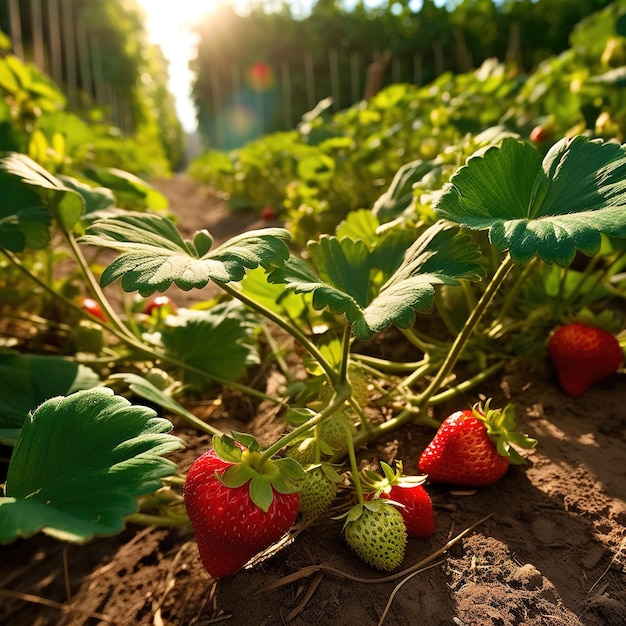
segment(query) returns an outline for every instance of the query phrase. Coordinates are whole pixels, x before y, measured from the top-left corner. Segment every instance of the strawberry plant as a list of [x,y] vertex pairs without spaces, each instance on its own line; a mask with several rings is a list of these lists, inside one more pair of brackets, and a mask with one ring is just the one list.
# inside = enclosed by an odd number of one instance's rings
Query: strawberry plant
[[[103,382],[152,401],[213,435],[213,449],[201,457],[188,473],[184,496],[187,513],[196,530],[203,563],[213,577],[229,576],[290,529],[299,510],[303,523],[311,523],[333,506],[338,484],[348,481],[355,500],[344,514],[344,536],[357,555],[378,569],[392,570],[402,562],[408,527],[401,510],[407,487],[391,492],[397,477],[385,471],[389,489],[362,472],[356,449],[410,422],[439,427],[430,409],[480,385],[505,364],[505,350],[497,348],[516,329],[514,315],[526,267],[569,266],[578,250],[595,259],[603,237],[626,238],[621,181],[626,167],[623,147],[580,136],[556,143],[543,159],[532,145],[509,136],[476,153],[445,182],[432,207],[435,216],[414,224],[401,220],[382,225],[374,211],[356,211],[333,233],[309,242],[304,255],[289,249],[290,232],[282,228],[269,228],[240,234],[214,249],[211,234],[202,230],[186,241],[168,218],[148,213],[105,213],[82,223],[86,205],[107,199],[94,190],[72,187],[27,159],[12,154],[2,162],[7,176],[18,180],[45,208],[38,213],[17,213],[4,256],[28,273],[18,259],[34,226],[45,238],[52,223],[64,236],[85,281],[107,320],[90,317],[112,339],[106,361],[118,371]],[[183,389],[201,391],[208,384],[227,386],[285,407],[286,434],[264,448],[244,433],[231,439],[197,419],[173,399]],[[512,431],[510,408],[500,412],[486,407],[462,418],[473,425],[463,426],[495,453],[497,476],[482,464],[471,479],[437,469],[429,448],[443,449],[444,434],[438,435],[420,460],[420,469],[434,480],[451,480],[461,484],[483,485],[495,482],[521,449],[534,443]],[[270,341],[269,323],[291,337],[302,351],[306,377],[295,380],[277,350],[274,359],[288,381],[279,398],[241,383],[247,369],[260,363],[259,333]],[[214,283],[225,295],[204,309],[167,311],[168,315],[137,315],[131,306],[120,315],[102,290],[118,280],[126,292],[137,291],[144,299],[174,287],[187,291]],[[368,355],[362,348],[393,327],[404,334],[410,347],[422,355],[416,362],[394,362]],[[81,249],[94,246],[114,248],[119,254],[97,280]],[[434,308],[441,313],[447,330],[438,337],[421,331],[420,320]],[[174,489],[165,492],[173,504],[174,519],[186,519]],[[146,376],[156,363],[165,369],[163,381]],[[238,511],[242,505],[258,523],[255,532]],[[218,520],[206,512],[231,499]],[[372,411],[392,409],[384,421],[371,419]],[[160,508],[146,519],[166,519]],[[461,379],[456,366],[460,359],[467,367]],[[17,441],[34,436],[23,427]],[[7,496],[19,499],[21,492],[7,489]],[[422,525],[422,537],[430,527],[431,517]],[[427,494],[421,493],[423,508],[428,509]],[[246,540],[232,538],[235,527]],[[24,414],[11,425],[19,430]],[[129,354],[135,367],[128,372]]]

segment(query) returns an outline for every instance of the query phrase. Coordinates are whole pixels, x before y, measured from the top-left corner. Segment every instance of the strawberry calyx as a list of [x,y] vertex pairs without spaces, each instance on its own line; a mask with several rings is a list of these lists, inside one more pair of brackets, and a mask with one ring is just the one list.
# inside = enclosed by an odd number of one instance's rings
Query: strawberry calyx
[[362,471],[362,483],[364,491],[376,495],[373,497],[379,497],[382,493],[389,494],[394,486],[408,488],[421,485],[426,481],[427,475],[408,476],[403,474],[403,468],[402,461],[395,461],[394,468],[381,460],[380,465],[383,473],[382,477],[379,473],[369,470]]
[[493,409],[489,406],[492,399],[488,399],[484,406],[477,402],[471,409],[473,416],[484,424],[488,435],[495,445],[497,450],[500,455],[507,458],[512,465],[520,465],[525,463],[525,459],[515,450],[514,445],[524,449],[530,449],[536,446],[538,441],[516,430],[516,411],[514,405],[508,404],[502,409]]
[[274,495],[274,491],[281,494],[288,494],[300,491],[299,483],[304,477],[304,471],[301,465],[294,459],[285,457],[276,459],[266,458],[260,445],[255,438],[244,433],[232,433],[232,437],[226,435],[213,437],[213,448],[218,457],[230,464],[222,474],[215,473],[217,479],[225,486],[231,488],[238,488],[248,484],[250,498],[255,505],[265,512],[269,511]]
[[377,498],[373,498],[370,500],[356,504],[345,513],[332,519],[339,520],[345,518],[343,529],[360,519],[364,514],[366,510],[375,513],[380,513],[388,506],[394,507],[399,504],[387,499]]

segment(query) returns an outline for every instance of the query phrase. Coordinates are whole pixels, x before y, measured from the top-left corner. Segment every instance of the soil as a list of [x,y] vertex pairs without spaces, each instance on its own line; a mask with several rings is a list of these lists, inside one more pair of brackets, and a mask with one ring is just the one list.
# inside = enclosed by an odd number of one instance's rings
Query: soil
[[[514,360],[480,392],[493,397],[493,405],[515,404],[521,429],[540,441],[536,449],[524,453],[528,463],[512,468],[494,487],[461,491],[434,484],[427,485],[436,509],[436,533],[426,540],[410,540],[401,571],[386,577],[364,565],[343,542],[340,522],[329,519],[294,533],[298,536],[231,578],[215,582],[201,569],[191,529],[129,526],[122,534],[81,545],[65,545],[41,535],[0,548],[0,623],[18,626],[139,625],[254,625],[419,626],[624,626],[626,620],[626,373],[622,370],[575,400],[562,394],[548,366],[530,369]],[[219,241],[238,231],[265,225],[251,212],[232,213],[183,175],[156,183],[168,197],[185,234],[206,227]],[[264,439],[282,428],[269,408],[240,401],[236,395],[223,394],[219,403],[209,396],[189,408],[223,430],[246,430]],[[402,459],[407,473],[417,473],[417,457],[434,433],[421,427],[408,426],[360,453],[364,461]],[[188,443],[187,450],[172,456],[184,472],[209,443],[209,438],[185,427],[173,419],[177,433]],[[461,409],[477,399],[470,395],[455,402]],[[201,300],[206,294],[177,294]],[[439,419],[452,407],[438,407]]]

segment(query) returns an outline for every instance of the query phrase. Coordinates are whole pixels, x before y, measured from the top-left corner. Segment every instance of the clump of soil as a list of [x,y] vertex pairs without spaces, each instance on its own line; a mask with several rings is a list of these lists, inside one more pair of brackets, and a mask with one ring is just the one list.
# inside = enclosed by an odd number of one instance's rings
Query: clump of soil
[[[20,626],[127,624],[146,626],[227,624],[268,626],[276,624],[352,626],[426,624],[430,626],[620,626],[626,623],[626,373],[617,373],[576,400],[565,396],[552,376],[526,370],[513,361],[505,372],[480,392],[493,397],[492,405],[515,404],[520,428],[540,441],[536,449],[524,452],[528,463],[510,469],[502,480],[492,487],[460,491],[434,484],[427,485],[435,506],[437,528],[428,540],[409,540],[403,571],[385,577],[363,564],[342,540],[341,522],[328,518],[309,528],[296,528],[292,540],[233,577],[215,583],[200,566],[191,530],[130,526],[119,536],[98,539],[83,546],[61,544],[41,535],[0,548],[0,622]],[[181,176],[160,184],[189,233],[203,227],[227,237],[233,231],[262,226],[254,214],[232,214],[207,200],[203,190]],[[271,411],[226,397],[220,406],[209,400],[189,408],[221,429],[249,430],[261,438],[282,428]],[[402,459],[407,473],[417,473],[417,458],[434,433],[410,424],[361,453],[364,459]],[[209,444],[208,437],[188,429],[174,419],[177,433],[189,446],[172,457],[184,472]],[[477,399],[469,395],[455,403],[462,409]]]

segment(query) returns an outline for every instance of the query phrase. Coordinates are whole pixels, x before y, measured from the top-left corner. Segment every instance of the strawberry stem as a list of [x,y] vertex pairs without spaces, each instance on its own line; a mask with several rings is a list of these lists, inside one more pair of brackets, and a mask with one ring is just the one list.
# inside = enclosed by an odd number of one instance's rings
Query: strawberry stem
[[344,429],[346,436],[349,459],[353,483],[359,504],[363,505],[365,502],[361,482],[359,475],[359,470],[356,458],[355,449],[352,432],[349,426],[344,424]]

